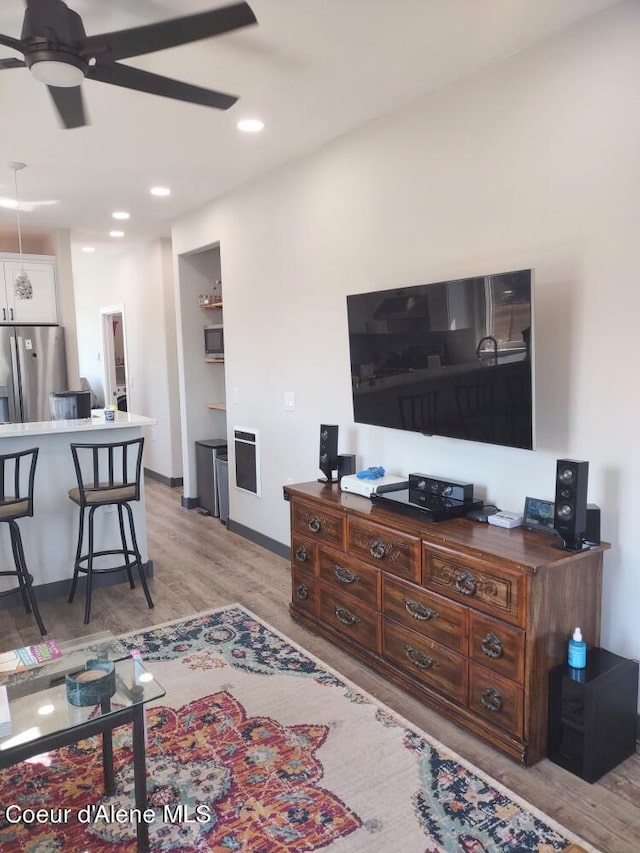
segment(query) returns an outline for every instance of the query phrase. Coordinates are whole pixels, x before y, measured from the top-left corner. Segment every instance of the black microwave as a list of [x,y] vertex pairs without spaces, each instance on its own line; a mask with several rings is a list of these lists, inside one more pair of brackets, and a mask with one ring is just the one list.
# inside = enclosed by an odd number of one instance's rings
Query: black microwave
[[209,325],[204,328],[204,342],[205,356],[210,357],[222,357],[224,354],[224,333],[222,325]]

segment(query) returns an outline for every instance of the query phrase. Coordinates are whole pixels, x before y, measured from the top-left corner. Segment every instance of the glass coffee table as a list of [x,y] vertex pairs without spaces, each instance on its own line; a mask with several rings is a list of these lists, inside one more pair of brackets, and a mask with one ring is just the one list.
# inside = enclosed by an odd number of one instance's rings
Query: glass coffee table
[[[0,676],[0,686],[6,687],[11,722],[0,736],[0,769],[4,769],[27,759],[77,742],[98,734],[102,735],[103,771],[105,794],[112,795],[115,791],[112,737],[113,728],[132,723],[135,814],[141,816],[147,807],[147,791],[144,707],[146,703],[164,697],[165,691],[139,659],[135,659],[116,637],[105,632],[58,644],[63,656],[50,662]],[[115,692],[101,703],[78,707],[67,699],[66,676],[82,672],[88,659],[108,660],[113,663],[115,672]],[[138,818],[136,825],[137,850],[149,851],[149,824]]]

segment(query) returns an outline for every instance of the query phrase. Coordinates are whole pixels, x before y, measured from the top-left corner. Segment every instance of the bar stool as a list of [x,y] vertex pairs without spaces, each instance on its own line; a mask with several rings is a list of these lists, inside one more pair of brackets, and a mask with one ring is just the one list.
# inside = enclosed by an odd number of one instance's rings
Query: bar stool
[[18,587],[0,592],[0,597],[20,591],[27,614],[33,613],[42,636],[47,633],[39,612],[33,586],[33,578],[27,569],[20,530],[16,519],[33,516],[33,498],[35,471],[38,453],[37,448],[0,456],[0,521],[9,524],[11,544],[15,566],[14,570],[0,571],[0,577],[17,577]]
[[[78,538],[73,578],[68,601],[73,601],[80,572],[87,575],[84,624],[88,624],[90,619],[93,575],[126,571],[131,589],[135,588],[132,572],[133,566],[137,568],[149,609],[154,607],[148,587],[136,538],[131,502],[140,500],[140,478],[144,437],[118,443],[92,444],[70,444],[78,485],[68,491],[69,498],[80,507]],[[97,508],[112,505],[117,509],[121,542],[121,548],[95,551],[94,546],[94,515]],[[125,562],[120,565],[94,569],[95,558],[121,554]],[[87,553],[83,554],[85,514],[89,509]],[[128,519],[131,548],[127,542],[124,521],[125,509]]]

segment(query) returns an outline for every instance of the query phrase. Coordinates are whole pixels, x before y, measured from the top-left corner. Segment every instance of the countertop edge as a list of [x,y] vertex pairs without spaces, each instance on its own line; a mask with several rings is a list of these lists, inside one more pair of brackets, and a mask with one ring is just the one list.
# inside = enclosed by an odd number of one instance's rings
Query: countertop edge
[[94,410],[90,419],[61,420],[26,423],[0,424],[0,438],[17,438],[46,435],[53,435],[101,430],[109,430],[126,428],[147,427],[157,425],[157,419],[131,413],[116,412],[114,421],[105,421],[103,410]]

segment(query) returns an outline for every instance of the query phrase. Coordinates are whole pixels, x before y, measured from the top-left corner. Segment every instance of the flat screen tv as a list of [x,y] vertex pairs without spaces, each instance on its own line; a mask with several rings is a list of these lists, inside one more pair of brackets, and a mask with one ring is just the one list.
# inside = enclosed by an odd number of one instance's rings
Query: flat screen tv
[[528,269],[346,296],[347,302],[354,422],[526,449],[534,448],[532,271]]

